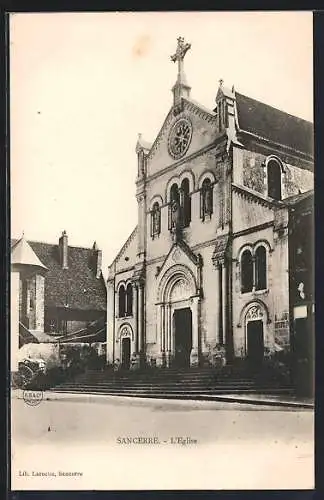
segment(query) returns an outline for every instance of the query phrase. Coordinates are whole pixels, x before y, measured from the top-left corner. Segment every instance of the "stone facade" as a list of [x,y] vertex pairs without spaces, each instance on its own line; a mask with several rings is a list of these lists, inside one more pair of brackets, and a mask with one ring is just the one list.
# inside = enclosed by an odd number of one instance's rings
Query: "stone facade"
[[[210,111],[191,100],[187,92],[170,110],[154,143],[148,146],[140,136],[137,144],[138,170],[136,193],[138,204],[138,225],[109,268],[107,318],[107,363],[122,363],[125,367],[140,366],[140,362],[168,366],[190,366],[214,364],[225,355],[228,362],[237,357],[244,357],[262,348],[262,356],[282,347],[289,347],[289,303],[288,210],[284,200],[313,188],[312,157],[282,145],[246,134],[240,128],[234,88],[230,91],[221,84],[216,97],[217,110]],[[280,199],[272,199],[268,194],[269,161],[275,162],[280,172]],[[133,288],[132,313],[121,317],[118,303],[129,283]],[[244,255],[251,259],[251,288],[247,291],[242,289]],[[178,131],[185,152],[175,157],[170,147],[174,139],[174,130]],[[190,221],[185,223],[186,213],[184,179],[189,189]],[[152,230],[153,207],[158,205],[159,211],[157,226]],[[180,189],[180,201],[172,202],[174,184]],[[205,185],[211,186],[208,196],[208,212],[205,208]]]
[[23,272],[20,272],[19,287],[19,316],[20,320],[28,329],[43,332],[44,330],[44,275],[34,272],[27,272],[27,274],[25,269]]

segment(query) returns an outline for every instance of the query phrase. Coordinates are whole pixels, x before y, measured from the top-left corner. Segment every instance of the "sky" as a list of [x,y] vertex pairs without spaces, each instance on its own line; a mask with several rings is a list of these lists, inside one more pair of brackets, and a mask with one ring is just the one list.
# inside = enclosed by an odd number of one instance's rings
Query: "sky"
[[148,142],[153,142],[172,104],[171,88],[177,77],[177,67],[169,60],[176,48],[176,38],[181,35],[192,45],[185,58],[185,70],[192,98],[213,110],[219,79],[229,88],[234,84],[237,91],[308,120],[313,121],[313,71],[312,16],[311,12],[231,12],[189,13],[12,13],[10,21],[10,107],[11,229],[12,237],[21,237],[23,232],[28,240],[57,242],[63,230],[68,231],[69,245],[89,247],[95,240],[103,252],[104,272],[137,223],[137,204],[135,196],[135,181],[137,170],[136,143],[139,132]]

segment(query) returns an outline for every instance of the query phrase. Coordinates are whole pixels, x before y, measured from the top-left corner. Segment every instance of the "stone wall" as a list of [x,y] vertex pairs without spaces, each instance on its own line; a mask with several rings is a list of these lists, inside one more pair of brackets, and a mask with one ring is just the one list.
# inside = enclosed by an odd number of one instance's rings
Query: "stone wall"
[[284,155],[269,151],[268,153],[253,151],[245,149],[234,148],[233,157],[233,179],[236,184],[240,184],[260,193],[267,197],[267,175],[266,168],[264,167],[266,159],[270,154],[274,154],[283,161],[284,169],[282,176],[282,199],[286,198],[290,196],[298,194],[299,190],[303,192],[314,188],[314,177],[312,172],[299,162],[291,163],[293,159],[289,158],[289,163]]
[[44,290],[45,280],[44,276],[40,275],[36,275],[35,278],[35,330],[44,331]]

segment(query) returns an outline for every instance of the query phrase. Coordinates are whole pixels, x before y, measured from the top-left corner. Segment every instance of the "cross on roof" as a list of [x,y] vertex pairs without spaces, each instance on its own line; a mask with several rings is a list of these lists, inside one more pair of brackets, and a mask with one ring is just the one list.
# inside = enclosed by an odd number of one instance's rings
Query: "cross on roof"
[[175,54],[171,56],[171,60],[174,62],[178,61],[178,63],[183,60],[187,52],[191,47],[191,44],[185,42],[183,37],[178,37],[177,40],[177,48]]

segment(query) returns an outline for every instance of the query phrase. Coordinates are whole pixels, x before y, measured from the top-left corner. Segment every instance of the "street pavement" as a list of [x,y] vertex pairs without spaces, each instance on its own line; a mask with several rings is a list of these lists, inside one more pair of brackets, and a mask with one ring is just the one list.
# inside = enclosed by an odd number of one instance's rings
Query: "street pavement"
[[304,489],[313,487],[313,436],[314,416],[312,410],[211,401],[147,400],[134,398],[112,397],[99,397],[67,398],[47,400],[47,395],[38,406],[30,406],[21,399],[12,398],[12,489],[19,489],[172,489]]

